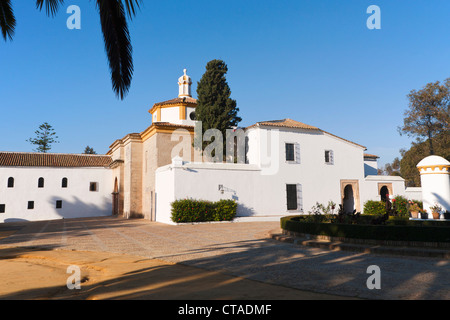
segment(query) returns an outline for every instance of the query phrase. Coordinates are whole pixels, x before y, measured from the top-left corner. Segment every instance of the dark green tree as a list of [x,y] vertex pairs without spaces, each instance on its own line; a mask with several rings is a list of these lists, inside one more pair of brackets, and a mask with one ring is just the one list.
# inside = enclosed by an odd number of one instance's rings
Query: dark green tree
[[84,151],[84,154],[97,154],[95,150],[91,147],[89,145],[87,146],[86,147]]
[[[236,101],[231,98],[231,91],[226,79],[226,75],[228,68],[224,61],[220,60],[212,60],[207,63],[205,72],[198,83],[197,90],[197,105],[195,113],[197,120],[202,122],[202,137],[207,129],[218,129],[222,134],[225,146],[226,129],[231,129],[237,126],[242,119],[237,115],[239,110]],[[201,145],[205,148],[205,142]]]
[[[96,0],[95,2],[99,13],[106,53],[108,58],[113,90],[122,101],[130,89],[133,70],[132,47],[127,22],[127,15],[131,19],[135,14],[142,0]],[[5,40],[12,40],[15,31],[16,21],[12,5],[10,0],[0,0],[0,32]],[[47,15],[54,16],[60,7],[64,4],[64,0],[36,0],[36,6],[40,11],[45,6]]]
[[38,130],[35,131],[36,137],[34,138],[29,138],[27,141],[34,145],[38,146],[37,147],[34,151],[38,152],[47,153],[50,149],[51,151],[51,145],[55,143],[59,143],[60,142],[55,139],[59,138],[56,135],[52,126],[46,122],[39,126]]
[[400,134],[406,134],[411,137],[416,137],[416,143],[427,141],[429,145],[428,151],[430,156],[435,154],[434,141],[435,143],[435,136],[441,133],[449,132],[450,128],[450,78],[445,80],[443,84],[438,81],[433,83],[429,83],[420,90],[412,90],[408,95],[409,103],[409,107],[405,112],[404,125],[398,128]]

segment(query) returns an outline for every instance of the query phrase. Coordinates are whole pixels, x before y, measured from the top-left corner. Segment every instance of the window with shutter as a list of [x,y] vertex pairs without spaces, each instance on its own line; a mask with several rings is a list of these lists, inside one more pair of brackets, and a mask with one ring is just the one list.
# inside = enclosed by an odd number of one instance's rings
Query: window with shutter
[[331,150],[325,150],[325,163],[328,164],[334,164],[333,153],[333,151]]
[[297,199],[298,201],[297,194],[297,185],[295,184],[288,184],[286,185],[287,205],[287,210],[297,210],[298,206]]
[[286,156],[286,161],[295,161],[295,145],[292,143],[287,143],[285,144]]

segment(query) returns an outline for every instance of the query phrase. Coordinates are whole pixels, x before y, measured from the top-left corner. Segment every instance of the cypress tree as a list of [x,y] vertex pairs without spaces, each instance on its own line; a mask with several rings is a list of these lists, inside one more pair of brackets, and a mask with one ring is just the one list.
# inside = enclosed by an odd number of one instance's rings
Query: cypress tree
[[[230,129],[236,126],[242,120],[237,114],[239,110],[237,106],[236,101],[230,98],[231,92],[225,76],[228,70],[227,66],[223,60],[212,60],[207,63],[206,67],[206,71],[198,83],[197,90],[197,105],[195,113],[197,120],[202,122],[202,135],[209,129],[217,129],[221,131],[225,141],[225,129]],[[206,146],[203,143],[203,148]]]

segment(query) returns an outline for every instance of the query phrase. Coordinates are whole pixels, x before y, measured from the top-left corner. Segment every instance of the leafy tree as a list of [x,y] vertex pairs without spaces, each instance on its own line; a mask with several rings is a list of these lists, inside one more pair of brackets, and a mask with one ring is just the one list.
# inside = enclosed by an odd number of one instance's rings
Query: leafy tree
[[400,176],[400,160],[397,156],[393,161],[394,162],[385,164],[385,168],[381,170],[381,174],[385,175],[394,176]]
[[58,138],[55,133],[53,127],[46,122],[39,126],[38,130],[35,131],[36,137],[37,138],[30,138],[26,141],[30,142],[32,144],[37,145],[37,148],[33,151],[39,152],[46,153],[51,149],[51,145],[55,143],[59,143],[59,141],[55,140]]
[[409,102],[409,109],[405,112],[404,125],[398,128],[400,134],[406,134],[411,137],[416,137],[416,142],[419,143],[426,140],[429,145],[428,151],[430,155],[435,154],[434,141],[437,134],[448,132],[450,129],[450,79],[449,77],[442,86],[439,81],[433,83],[429,83],[422,89],[418,91],[412,90],[408,96]]
[[[430,146],[428,140],[420,143],[413,143],[412,147],[408,150],[400,150],[402,157],[400,164],[400,171],[401,175],[406,181],[406,186],[411,187],[417,186],[416,187],[420,186],[420,175],[418,170],[416,166],[422,159],[430,154]],[[435,149],[435,154],[441,156],[450,161],[450,133],[447,131],[439,134],[434,138],[434,142],[433,146]]]
[[88,145],[88,147],[87,145],[84,151],[84,154],[97,154],[95,150]]
[[[132,49],[126,16],[131,19],[136,13],[136,9],[140,8],[140,4],[143,0],[96,0],[96,6],[99,12],[105,47],[109,63],[113,90],[119,98],[123,100],[130,88],[134,67],[133,69]],[[0,0],[0,31],[5,41],[13,39],[16,23],[11,0]],[[63,4],[65,0],[36,0],[36,6],[40,11],[45,6],[47,15],[54,16],[58,10]]]
[[230,98],[231,92],[225,76],[229,69],[223,60],[212,60],[207,63],[205,72],[198,83],[197,90],[197,95],[196,120],[202,121],[202,135],[209,129],[217,129],[221,131],[223,137],[226,137],[226,129],[230,129],[238,125],[241,119],[237,114],[239,110],[237,106],[236,101]]

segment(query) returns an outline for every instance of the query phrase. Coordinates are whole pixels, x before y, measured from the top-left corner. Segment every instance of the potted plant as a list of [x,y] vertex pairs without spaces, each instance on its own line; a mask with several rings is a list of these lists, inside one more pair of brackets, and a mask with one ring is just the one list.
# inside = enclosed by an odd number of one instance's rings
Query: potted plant
[[410,214],[412,218],[419,218],[419,214],[421,211],[421,209],[417,203],[411,203],[409,209]]
[[428,212],[426,210],[422,210],[422,208],[420,211],[420,215],[421,219],[428,219]]
[[433,219],[439,219],[441,210],[442,210],[442,207],[441,207],[436,203],[434,206],[430,207],[431,212],[432,210]]

